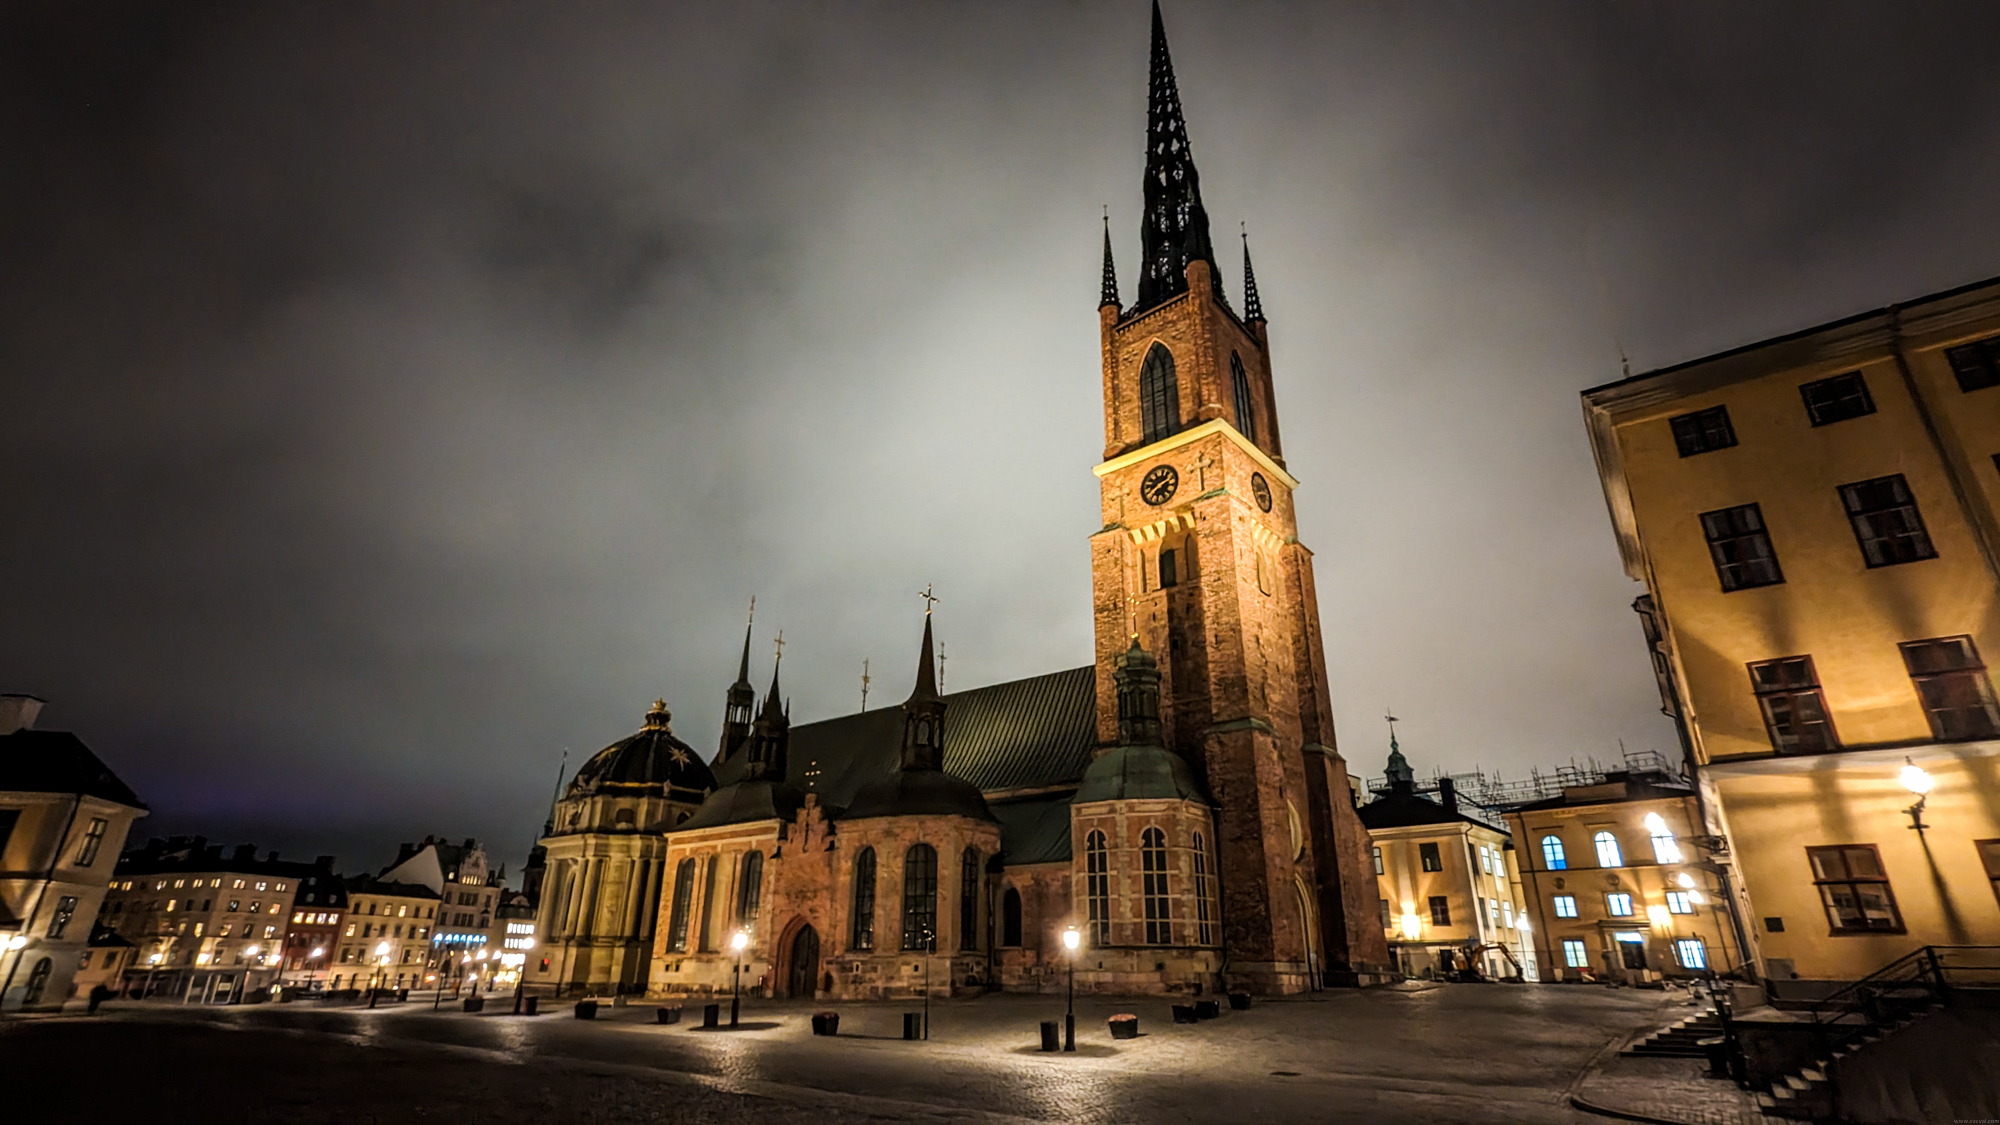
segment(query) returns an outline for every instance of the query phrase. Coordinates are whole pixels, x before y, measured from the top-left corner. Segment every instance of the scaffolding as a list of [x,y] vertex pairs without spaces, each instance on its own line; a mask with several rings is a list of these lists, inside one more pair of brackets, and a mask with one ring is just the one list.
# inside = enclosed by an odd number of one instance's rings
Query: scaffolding
[[[1560,797],[1565,789],[1602,784],[1620,775],[1652,776],[1669,785],[1686,785],[1678,766],[1658,750],[1630,751],[1621,749],[1621,763],[1610,767],[1591,756],[1545,770],[1532,767],[1527,778],[1504,779],[1498,771],[1487,772],[1475,766],[1472,771],[1455,773],[1433,772],[1430,777],[1415,780],[1415,792],[1436,799],[1448,779],[1456,797],[1459,812],[1504,831],[1504,814],[1521,806]],[[1368,778],[1365,787],[1373,797],[1388,793],[1392,784],[1384,777]]]

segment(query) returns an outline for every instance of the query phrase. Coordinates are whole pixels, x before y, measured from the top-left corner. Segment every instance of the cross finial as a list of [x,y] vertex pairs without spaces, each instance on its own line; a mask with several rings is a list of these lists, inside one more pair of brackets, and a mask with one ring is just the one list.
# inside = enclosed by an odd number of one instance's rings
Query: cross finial
[[781,661],[785,642],[782,629],[780,629],[775,637],[774,644],[776,652],[776,658]]
[[864,658],[864,666],[861,681],[861,710],[865,712],[871,679],[869,672],[869,666],[870,662],[868,658]]
[[756,598],[754,594],[749,599],[748,622],[754,625],[754,618]]
[[1190,467],[1195,470],[1198,478],[1198,486],[1201,490],[1206,491],[1205,476],[1205,469],[1212,466],[1216,463],[1204,449],[1191,464]]
[[931,616],[934,605],[940,600],[933,595],[932,590],[932,585],[927,583],[926,588],[920,592],[920,597],[926,601],[926,617]]

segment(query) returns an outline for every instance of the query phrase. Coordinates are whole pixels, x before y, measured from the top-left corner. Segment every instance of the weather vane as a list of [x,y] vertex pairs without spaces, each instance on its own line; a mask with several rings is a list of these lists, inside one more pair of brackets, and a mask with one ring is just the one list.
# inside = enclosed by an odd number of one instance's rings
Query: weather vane
[[920,597],[926,601],[926,616],[930,616],[936,602],[940,600],[933,595],[932,590],[932,585],[927,583],[926,588],[920,592]]
[[871,679],[869,672],[869,666],[870,662],[868,658],[864,658],[864,666],[861,681],[861,710],[865,712]]

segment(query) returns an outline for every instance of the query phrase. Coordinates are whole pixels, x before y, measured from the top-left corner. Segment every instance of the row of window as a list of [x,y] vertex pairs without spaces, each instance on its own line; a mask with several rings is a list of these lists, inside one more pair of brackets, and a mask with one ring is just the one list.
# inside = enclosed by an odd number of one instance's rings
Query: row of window
[[[173,889],[183,889],[189,886],[198,889],[206,886],[221,890],[223,883],[222,877],[196,877],[191,881],[184,877],[171,879]],[[147,879],[134,880],[129,879],[110,883],[109,889],[126,891],[143,889]],[[286,881],[278,881],[274,884],[267,880],[256,880],[253,888],[260,892],[271,890],[283,893],[287,888]],[[169,886],[169,880],[165,878],[154,880],[153,890],[166,890]],[[231,884],[232,889],[246,889],[246,879],[236,877]],[[79,864],[87,865],[80,857]],[[93,827],[100,822],[94,820]]]
[[[1898,646],[1934,736],[1937,741],[1959,741],[2000,737],[2000,713],[1986,668],[1970,635],[1905,642]],[[1841,746],[1810,654],[1749,663],[1749,674],[1773,748],[1780,753],[1819,753]]]
[[[1838,486],[1837,490],[1867,567],[1871,569],[1937,558],[1937,554],[1904,476],[1896,474]],[[1783,584],[1786,579],[1759,505],[1752,503],[1701,513],[1699,519],[1722,590],[1728,592]]]
[[[1617,948],[1604,951],[1608,962],[1616,961],[1608,967],[1631,969],[1647,969],[1645,934],[1634,931],[1614,932],[1612,945]],[[1704,970],[1708,965],[1704,942],[1698,938],[1678,938],[1670,944],[1676,961],[1684,970]],[[1571,968],[1588,969],[1592,967],[1586,943],[1583,939],[1571,938],[1561,942],[1565,965]]]
[[[1874,414],[1877,410],[1862,372],[1854,371],[1801,384],[1799,388],[1808,419],[1813,428]],[[1738,442],[1726,408],[1720,405],[1668,419],[1678,452],[1682,458],[1736,446]],[[1946,358],[1963,393],[2000,385],[2000,335],[1946,350]]]
[[[1685,862],[1676,837],[1659,813],[1649,813],[1645,820],[1655,862],[1659,864],[1676,864]],[[1626,865],[1618,837],[1607,828],[1595,832],[1592,837],[1598,868],[1618,868]],[[1561,871],[1570,868],[1562,836],[1548,833],[1541,838],[1540,845],[1546,871]]]
[[[1145,945],[1177,945],[1166,836],[1160,828],[1148,827],[1141,833],[1141,900]],[[1086,837],[1086,892],[1088,936],[1092,946],[1110,945],[1112,912],[1108,839],[1101,830],[1092,830]],[[1198,832],[1192,834],[1194,925],[1192,936],[1196,945],[1214,944],[1214,929],[1204,837]]]
[[[1516,927],[1516,916],[1512,902],[1498,899],[1474,896],[1475,911],[1481,903],[1486,911],[1488,928],[1495,930],[1503,928],[1512,929]],[[1445,896],[1428,896],[1428,905],[1432,925],[1444,927],[1452,925],[1449,897]],[[1385,929],[1393,929],[1396,924],[1388,900],[1378,899],[1382,924]],[[1525,921],[1525,911],[1521,917]]]
[[[350,922],[345,931],[344,936],[366,938],[374,936],[392,936],[398,938],[404,937],[404,926],[396,923],[392,928],[390,923],[360,923],[358,935],[355,923]],[[411,925],[408,929],[408,936],[414,939],[422,939],[428,936],[430,928]]]
[[[1635,917],[1634,899],[1630,893],[1612,893],[1604,896],[1607,917]],[[1678,915],[1691,915],[1695,913],[1695,902],[1691,893],[1686,891],[1668,891],[1665,896],[1668,913]],[[1579,917],[1577,898],[1572,895],[1554,895],[1552,899],[1553,912],[1556,917],[1573,919]]]
[[[90,867],[94,865],[108,831],[108,819],[100,817],[91,817],[71,863],[76,867]],[[19,818],[21,809],[0,809],[0,853],[4,851]]]

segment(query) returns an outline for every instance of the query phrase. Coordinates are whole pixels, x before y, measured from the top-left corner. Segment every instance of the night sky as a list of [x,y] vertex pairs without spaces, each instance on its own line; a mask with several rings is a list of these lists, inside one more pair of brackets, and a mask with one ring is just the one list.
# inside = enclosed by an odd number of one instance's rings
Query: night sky
[[[179,3],[10,3],[0,14],[0,688],[50,698],[41,726],[78,731],[154,808],[134,838],[186,831],[379,869],[404,838],[478,836],[515,867],[541,823],[556,770],[633,731],[661,695],[686,741],[712,751],[753,593],[759,689],[780,627],[795,721],[854,710],[863,658],[874,661],[873,707],[908,694],[927,583],[936,583],[948,691],[1089,662],[1089,555],[1102,441],[1097,309],[1100,207],[1107,204],[1128,303],[1135,278],[1149,16],[1144,3],[211,5]],[[2000,6],[1797,3],[1170,4],[1165,15],[1224,277],[1240,303],[1239,221],[1248,223],[1273,344],[1277,394],[1304,542],[1314,549],[1341,746],[1359,774],[1380,774],[1388,706],[1416,769],[1526,769],[1651,746],[1672,752],[1581,424],[1578,390],[1637,372],[1999,273]]]

